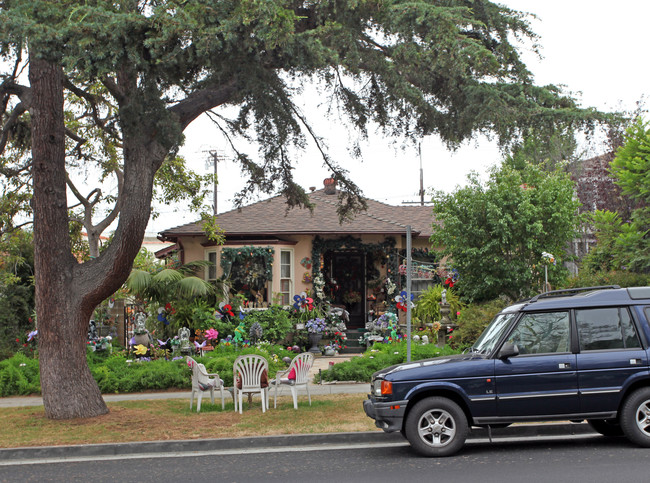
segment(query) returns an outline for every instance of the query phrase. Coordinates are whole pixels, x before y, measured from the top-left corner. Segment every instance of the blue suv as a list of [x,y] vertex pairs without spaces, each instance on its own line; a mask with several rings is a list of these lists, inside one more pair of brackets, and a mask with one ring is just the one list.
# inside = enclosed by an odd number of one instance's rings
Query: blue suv
[[609,436],[623,435],[641,446],[650,447],[650,287],[621,288],[616,285],[548,292],[506,308],[495,317],[473,346],[462,355],[424,360],[389,367],[373,374],[371,392],[364,404],[364,411],[386,432],[401,431],[416,451],[427,456],[447,456],[461,450],[471,427],[503,427],[515,422],[562,420],[586,420],[599,433]]

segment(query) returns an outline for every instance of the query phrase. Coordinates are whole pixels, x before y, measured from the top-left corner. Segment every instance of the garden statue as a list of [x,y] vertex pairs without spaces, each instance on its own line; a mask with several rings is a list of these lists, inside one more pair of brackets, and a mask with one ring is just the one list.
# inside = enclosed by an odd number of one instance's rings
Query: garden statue
[[259,322],[254,322],[251,327],[249,331],[249,337],[253,342],[254,343],[258,342],[261,338],[263,333],[263,330]]
[[179,343],[181,353],[188,354],[191,352],[190,343],[189,336],[190,338],[190,330],[186,327],[182,327],[178,333],[178,337],[180,344]]
[[412,340],[417,343],[418,342],[420,341],[420,336],[416,334],[412,336]]
[[447,301],[446,293],[446,289],[443,289],[441,296],[442,300],[440,303],[441,324],[446,325],[452,323],[449,317],[450,309],[450,305]]
[[235,329],[235,334],[232,340],[233,343],[236,344],[243,342],[243,336],[245,333],[245,325],[243,321],[241,321],[237,327]]
[[131,345],[142,345],[148,347],[154,342],[149,332],[146,328],[145,324],[146,320],[146,314],[142,312],[138,312],[135,317],[135,322],[134,335],[131,340]]
[[96,324],[94,320],[90,320],[88,333],[87,338],[89,341],[93,341],[97,339],[98,339],[98,335],[96,327]]
[[427,345],[429,343],[429,339],[427,335],[423,335],[422,338],[422,343],[423,345]]

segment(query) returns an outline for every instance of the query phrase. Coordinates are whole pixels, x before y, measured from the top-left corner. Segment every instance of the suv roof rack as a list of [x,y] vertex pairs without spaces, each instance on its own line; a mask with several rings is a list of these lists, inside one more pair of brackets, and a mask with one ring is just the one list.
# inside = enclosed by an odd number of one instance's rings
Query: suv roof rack
[[535,302],[541,298],[545,298],[557,296],[572,296],[582,292],[597,290],[612,289],[618,289],[622,288],[618,285],[607,285],[603,286],[584,287],[551,291],[536,295],[529,300],[529,304]]

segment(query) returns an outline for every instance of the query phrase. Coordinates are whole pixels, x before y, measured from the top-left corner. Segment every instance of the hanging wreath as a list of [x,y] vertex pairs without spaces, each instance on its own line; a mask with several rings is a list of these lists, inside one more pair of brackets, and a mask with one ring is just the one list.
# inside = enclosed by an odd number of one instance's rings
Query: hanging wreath
[[268,281],[272,280],[272,269],[274,254],[273,248],[268,246],[264,247],[247,246],[238,248],[222,248],[221,255],[221,266],[224,272],[232,280],[237,280],[257,290],[265,286]]

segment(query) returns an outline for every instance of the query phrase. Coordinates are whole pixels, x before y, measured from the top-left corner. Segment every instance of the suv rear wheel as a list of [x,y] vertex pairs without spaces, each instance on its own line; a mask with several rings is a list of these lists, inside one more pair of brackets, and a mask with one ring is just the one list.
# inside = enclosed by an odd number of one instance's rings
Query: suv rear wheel
[[455,402],[443,397],[429,397],[418,402],[409,413],[404,428],[406,437],[414,449],[419,453],[425,456],[448,456],[455,453],[463,447],[468,433],[468,424],[466,416],[462,409]]
[[620,420],[621,426],[627,438],[641,446],[650,447],[650,388],[646,387],[634,391],[625,401],[621,409]]

